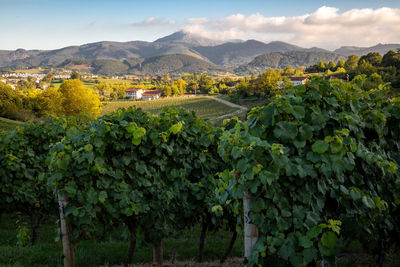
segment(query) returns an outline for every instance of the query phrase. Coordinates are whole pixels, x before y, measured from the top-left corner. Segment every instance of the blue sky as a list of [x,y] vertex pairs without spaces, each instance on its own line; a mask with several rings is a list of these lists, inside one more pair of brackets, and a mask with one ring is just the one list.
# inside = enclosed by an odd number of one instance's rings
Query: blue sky
[[[146,1],[110,0],[106,1],[48,0],[0,0],[0,49],[52,49],[98,41],[123,41],[140,40],[151,41],[182,29],[211,38],[236,39],[258,39],[264,41],[281,40],[304,46],[319,46],[332,49],[342,44],[367,45],[383,42],[400,42],[399,34],[393,32],[400,26],[400,0],[335,0],[327,1],[307,0],[303,1],[281,0],[276,1],[264,0],[218,0],[186,1],[182,0]],[[373,23],[362,28],[359,24],[367,24],[368,17],[374,17]],[[331,24],[337,22],[342,25],[331,30]],[[370,35],[365,37],[364,29],[372,29]],[[348,28],[358,33],[351,37]],[[389,21],[384,13],[391,13]],[[359,21],[353,20],[354,12]],[[319,36],[325,39],[319,41]],[[387,11],[381,8],[388,7]],[[347,20],[350,26],[346,25]]]

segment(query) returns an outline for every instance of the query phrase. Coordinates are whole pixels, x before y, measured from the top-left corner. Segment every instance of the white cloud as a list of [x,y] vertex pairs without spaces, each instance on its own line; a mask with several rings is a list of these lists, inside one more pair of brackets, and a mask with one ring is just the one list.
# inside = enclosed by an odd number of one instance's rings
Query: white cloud
[[142,21],[133,23],[131,25],[135,27],[150,27],[166,25],[171,25],[176,23],[176,21],[174,20],[167,20],[163,18],[150,17]]
[[281,40],[308,47],[315,46],[319,46],[332,49],[344,45],[370,46],[379,43],[391,43],[400,42],[400,9],[383,7],[378,9],[353,9],[341,13],[338,8],[323,6],[312,13],[299,16],[285,17],[266,17],[259,13],[256,13],[246,16],[242,14],[237,14],[217,19],[195,18],[189,19],[184,29],[188,31],[208,37],[216,37],[220,39],[232,39],[236,38],[247,39],[253,38],[265,41]]

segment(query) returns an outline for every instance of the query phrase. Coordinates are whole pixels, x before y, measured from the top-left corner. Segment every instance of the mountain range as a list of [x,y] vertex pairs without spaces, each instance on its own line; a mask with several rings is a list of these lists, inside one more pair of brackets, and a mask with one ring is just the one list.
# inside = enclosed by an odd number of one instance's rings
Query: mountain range
[[336,61],[352,54],[363,55],[373,51],[383,54],[390,50],[400,49],[400,44],[381,44],[371,47],[363,47],[347,46],[331,51],[316,47],[310,48],[305,48],[287,43],[278,41],[266,43],[255,40],[235,40],[224,42],[213,40],[183,31],[179,31],[152,42],[139,41],[121,42],[104,41],[77,46],[71,46],[54,50],[30,50],[18,49],[14,51],[0,50],[0,68],[13,68],[45,66],[73,68],[90,70],[95,73],[106,75],[119,74],[158,74],[188,72],[231,72],[235,70],[239,72],[260,71],[269,67],[284,67],[288,64],[295,66],[307,66],[322,61]]

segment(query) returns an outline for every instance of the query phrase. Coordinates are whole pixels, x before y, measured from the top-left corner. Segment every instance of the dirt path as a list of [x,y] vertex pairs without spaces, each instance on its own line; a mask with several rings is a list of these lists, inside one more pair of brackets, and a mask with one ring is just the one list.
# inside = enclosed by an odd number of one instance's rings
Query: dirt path
[[209,97],[216,101],[220,102],[231,107],[240,108],[238,109],[247,110],[249,109],[246,107],[235,104],[226,100],[221,99],[216,97]]
[[214,118],[216,120],[228,118],[235,116],[247,111],[248,109],[247,107],[241,106],[233,103],[226,100],[221,99],[216,97],[209,97],[212,99],[216,101],[224,104],[231,107],[238,108],[239,110]]

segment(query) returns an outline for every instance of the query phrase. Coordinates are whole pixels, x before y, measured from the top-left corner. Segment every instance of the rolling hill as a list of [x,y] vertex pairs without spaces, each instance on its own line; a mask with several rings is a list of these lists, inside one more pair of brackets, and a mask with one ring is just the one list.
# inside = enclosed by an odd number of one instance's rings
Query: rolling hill
[[[109,75],[120,73],[132,72],[150,75],[168,70],[173,72],[182,71],[225,70],[242,69],[248,64],[249,68],[256,68],[257,64],[261,66],[286,66],[287,62],[294,62],[295,66],[313,64],[315,58],[338,58],[337,54],[346,55],[354,54],[361,55],[374,51],[385,53],[391,49],[400,48],[400,44],[381,44],[371,47],[342,47],[332,52],[317,47],[306,48],[279,41],[265,43],[255,40],[242,41],[238,40],[223,43],[219,41],[208,39],[195,34],[183,31],[179,31],[167,36],[160,38],[153,42],[138,41],[122,42],[114,42],[106,41],[66,47],[54,50],[30,50],[18,49],[14,51],[0,50],[0,68],[25,68],[43,66],[68,66],[72,63],[66,61],[74,59],[89,60],[86,70],[93,70],[95,73]],[[267,53],[303,52],[295,57],[290,59],[284,56],[278,60],[278,54],[270,55],[265,59]],[[254,58],[264,55],[264,63],[258,64],[262,57],[257,59]],[[145,64],[139,68],[133,67],[139,62]],[[165,59],[172,60],[171,64],[165,62]],[[162,63],[162,67],[157,66],[155,62]],[[182,55],[190,56],[184,59]],[[170,57],[163,57],[170,54]],[[172,65],[177,64],[178,68]],[[327,53],[325,57],[323,53]]]
[[69,69],[77,69],[89,71],[95,74],[104,75],[122,75],[126,74],[147,75],[163,75],[169,73],[191,73],[195,72],[212,73],[223,73],[227,72],[226,68],[192,56],[183,54],[166,54],[168,55],[163,55],[146,58],[131,59],[122,61],[109,59],[69,59],[56,66],[59,67]]
[[360,56],[365,55],[371,52],[378,52],[383,55],[389,51],[389,50],[393,50],[395,51],[400,48],[400,44],[377,44],[377,45],[370,47],[364,47],[348,46],[344,46],[334,51],[336,53],[344,55],[352,55],[352,54]]
[[287,52],[277,52],[269,53],[262,55],[258,56],[253,60],[249,63],[241,66],[235,69],[235,73],[244,74],[259,73],[264,71],[269,68],[284,68],[288,66],[298,67],[303,66],[308,66],[312,65],[321,61],[327,62],[328,61],[332,61],[336,62],[340,60],[345,60],[346,56],[341,55],[331,52],[314,52],[292,51]]
[[283,42],[277,41],[271,42],[267,44],[259,41],[254,40],[250,40],[243,42],[236,42],[234,43],[230,42],[215,46],[200,46],[192,48],[215,64],[219,65],[223,65],[229,67],[236,67],[240,65],[248,63],[253,60],[256,56],[267,53],[277,52],[296,51],[327,51],[323,49],[317,48],[306,49],[301,47]]

